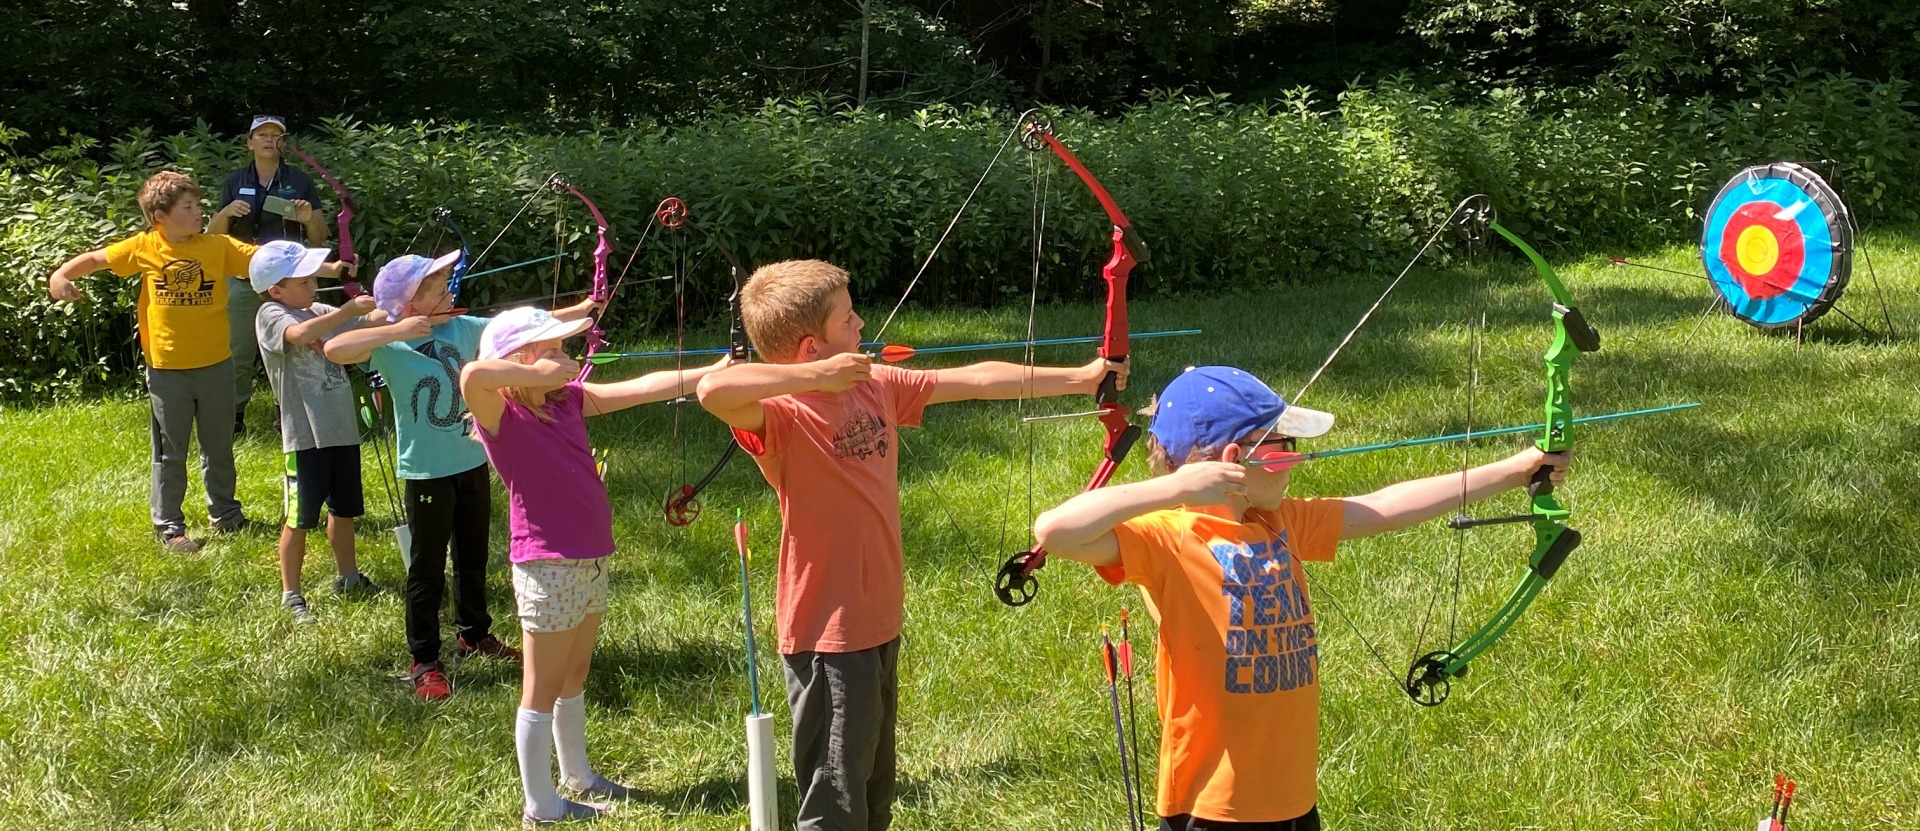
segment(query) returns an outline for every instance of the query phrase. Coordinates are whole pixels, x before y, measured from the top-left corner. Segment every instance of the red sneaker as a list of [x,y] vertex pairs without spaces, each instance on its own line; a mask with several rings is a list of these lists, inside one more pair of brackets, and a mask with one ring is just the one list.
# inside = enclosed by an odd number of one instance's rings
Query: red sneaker
[[522,661],[522,651],[505,644],[492,634],[488,634],[477,642],[470,643],[464,635],[457,636],[456,655],[464,659],[477,654],[483,656],[499,660],[517,663]]
[[438,662],[430,664],[413,663],[411,667],[410,675],[416,695],[425,700],[433,701],[447,699],[451,694],[451,685]]

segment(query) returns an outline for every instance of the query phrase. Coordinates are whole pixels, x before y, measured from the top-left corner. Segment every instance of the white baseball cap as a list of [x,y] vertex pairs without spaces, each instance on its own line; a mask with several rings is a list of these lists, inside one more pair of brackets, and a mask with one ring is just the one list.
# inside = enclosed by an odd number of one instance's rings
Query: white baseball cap
[[528,306],[510,309],[491,318],[482,333],[478,356],[482,359],[497,359],[511,354],[531,343],[547,340],[568,338],[586,331],[594,322],[588,317],[572,321],[560,321],[546,310]]
[[253,118],[248,133],[249,137],[261,127],[268,124],[278,125],[284,133],[288,128],[281,117],[273,115],[257,115]]
[[326,248],[308,248],[296,242],[285,240],[277,240],[260,245],[251,259],[249,267],[249,280],[251,288],[257,293],[264,293],[270,288],[285,279],[310,276],[322,267],[332,252]]

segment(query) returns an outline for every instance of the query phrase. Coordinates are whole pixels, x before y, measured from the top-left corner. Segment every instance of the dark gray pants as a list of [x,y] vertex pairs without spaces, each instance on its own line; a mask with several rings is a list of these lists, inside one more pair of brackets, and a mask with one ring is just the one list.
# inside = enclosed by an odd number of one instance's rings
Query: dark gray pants
[[244,514],[236,496],[236,475],[233,453],[232,362],[225,360],[211,366],[184,370],[146,369],[152,415],[152,464],[150,514],[155,529],[162,537],[186,533],[183,505],[187,487],[186,459],[191,435],[198,432],[202,477],[206,492],[209,520],[217,527],[238,522]]
[[256,369],[259,364],[257,334],[254,322],[262,302],[246,278],[228,277],[229,295],[228,311],[234,381],[232,410],[238,411],[245,408],[253,392]]
[[883,831],[890,826],[896,783],[896,732],[900,638],[880,646],[851,653],[806,652],[782,656],[794,725],[793,748],[799,796],[798,827],[801,831]]

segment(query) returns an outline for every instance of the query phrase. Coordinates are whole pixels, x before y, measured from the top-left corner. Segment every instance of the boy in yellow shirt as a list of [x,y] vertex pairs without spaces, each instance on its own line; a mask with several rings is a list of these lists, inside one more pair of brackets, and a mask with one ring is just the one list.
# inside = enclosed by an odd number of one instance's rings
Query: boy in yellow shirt
[[938,370],[909,370],[875,364],[862,350],[860,317],[853,309],[846,271],[820,260],[778,262],[756,270],[741,292],[742,321],[763,363],[741,363],[706,376],[699,384],[700,404],[727,423],[779,496],[782,519],[776,594],[777,635],[794,722],[793,751],[799,794],[798,828],[879,831],[889,826],[895,794],[895,735],[898,689],[897,669],[904,613],[903,548],[898,487],[899,428],[919,426],[926,406],[953,401],[1092,394],[1110,371],[1123,389],[1128,366],[1099,359],[1081,367],[1031,367],[994,361]]
[[212,530],[226,534],[251,525],[235,495],[236,479],[233,457],[233,421],[234,375],[227,312],[229,277],[246,278],[255,247],[218,234],[202,234],[201,187],[187,174],[163,170],[150,177],[139,191],[138,204],[151,227],[131,237],[75,256],[57,268],[49,280],[49,295],[57,301],[78,301],[86,293],[72,280],[108,268],[117,276],[141,278],[137,316],[150,399],[153,458],[149,512],[157,535],[168,552],[197,552],[201,544],[188,536],[182,507],[187,484],[186,456],[190,435],[197,429]]
[[1333,415],[1288,405],[1251,373],[1227,367],[1197,367],[1176,378],[1156,399],[1147,449],[1158,478],[1082,493],[1036,519],[1036,540],[1052,555],[1093,565],[1108,582],[1141,585],[1161,619],[1157,659],[1162,727],[1157,808],[1163,831],[1219,829],[1318,830],[1316,771],[1320,690],[1316,630],[1302,561],[1332,561],[1337,542],[1405,528],[1526,484],[1539,468],[1550,467],[1555,484],[1564,479],[1568,456],[1529,448],[1506,459],[1468,470],[1394,484],[1369,494],[1346,498],[1302,499],[1286,497],[1295,439],[1321,436],[1333,426]]

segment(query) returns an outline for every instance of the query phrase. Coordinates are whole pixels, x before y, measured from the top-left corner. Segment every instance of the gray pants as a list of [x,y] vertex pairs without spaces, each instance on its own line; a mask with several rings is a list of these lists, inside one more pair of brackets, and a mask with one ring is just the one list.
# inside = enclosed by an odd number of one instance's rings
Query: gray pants
[[152,415],[152,469],[150,509],[152,523],[161,537],[186,533],[182,504],[187,490],[186,462],[189,438],[198,431],[202,477],[207,496],[209,517],[216,527],[239,522],[243,511],[235,495],[236,475],[233,453],[233,363],[225,360],[207,367],[184,370],[146,369]]
[[253,291],[247,278],[228,277],[229,299],[227,310],[229,323],[234,380],[233,389],[233,409],[237,411],[245,408],[252,396],[258,361],[258,344],[255,324],[258,310],[262,303],[259,295]]
[[793,750],[799,794],[798,829],[802,831],[883,831],[890,826],[896,783],[896,733],[900,638],[880,646],[852,653],[806,652],[782,656],[794,725]]

